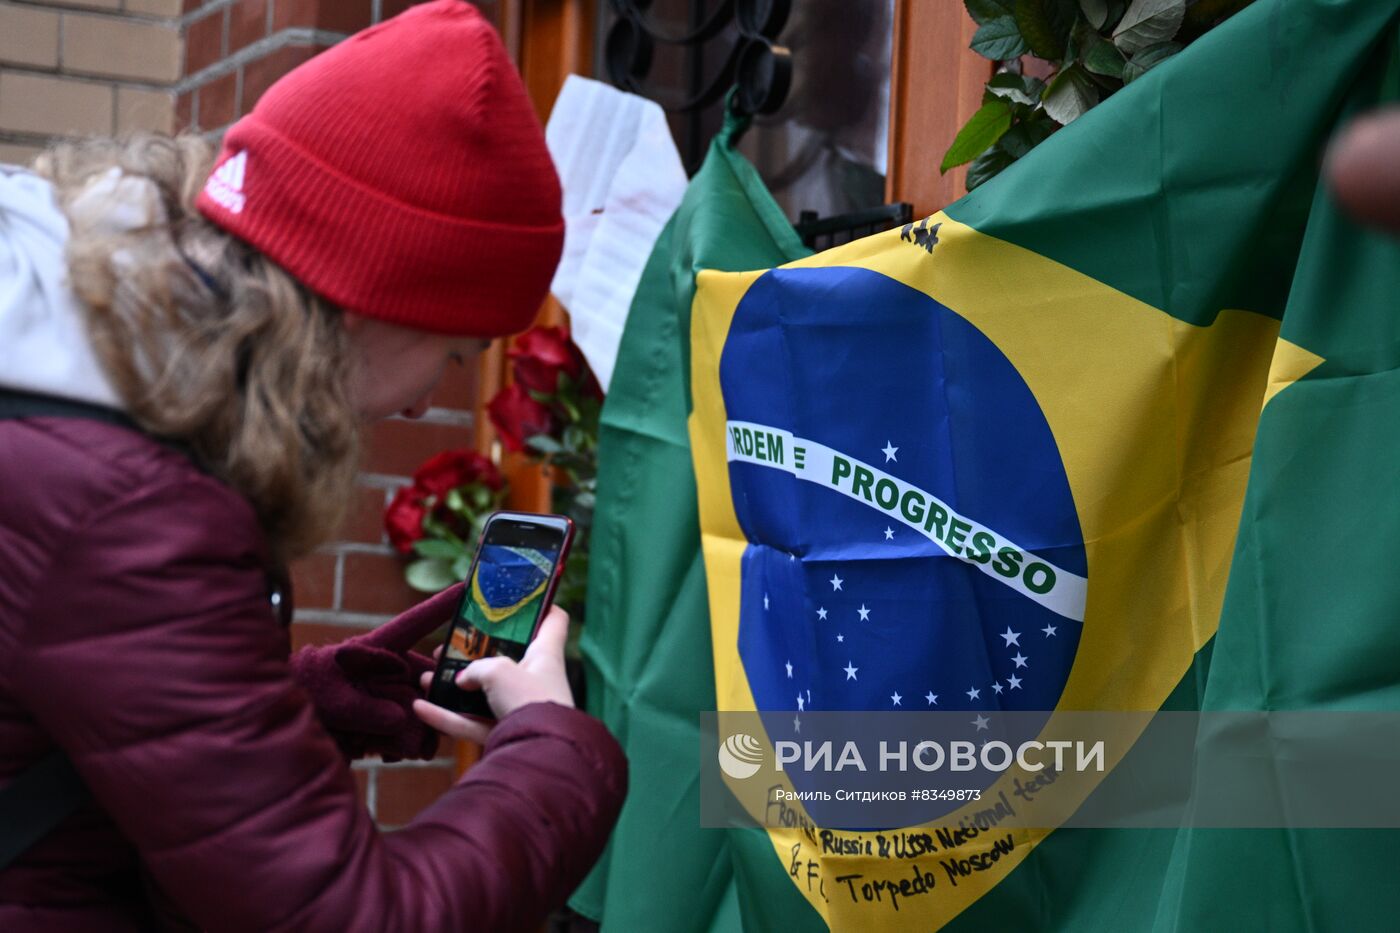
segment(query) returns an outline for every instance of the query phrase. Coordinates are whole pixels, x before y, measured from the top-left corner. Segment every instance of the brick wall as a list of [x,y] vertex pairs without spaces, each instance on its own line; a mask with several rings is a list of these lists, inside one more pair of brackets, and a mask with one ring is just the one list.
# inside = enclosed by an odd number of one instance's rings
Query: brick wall
[[[451,368],[427,415],[415,422],[396,418],[375,425],[368,431],[363,465],[350,516],[338,539],[291,568],[297,610],[292,632],[294,646],[333,643],[367,631],[423,598],[403,583],[403,563],[388,545],[382,529],[382,513],[389,499],[423,460],[446,448],[475,446],[474,416],[479,380],[475,365]],[[183,0],[184,53],[176,107],[176,126],[216,135],[249,110],[275,79],[350,34],[408,8],[408,0]],[[441,758],[433,762],[385,764],[376,760],[357,762],[354,769],[363,800],[382,826],[401,826],[450,786],[453,779],[453,749],[444,742]],[[496,14],[495,3],[477,4],[488,14]]]
[[[180,127],[218,132],[250,109],[263,92],[280,76],[346,36],[405,10],[414,0],[197,0],[182,0],[185,44],[176,116]],[[477,3],[487,14],[494,14],[495,2]]]
[[0,0],[0,162],[27,163],[50,138],[151,129],[168,131],[173,125],[174,90],[181,76],[180,0],[44,0],[40,2]]

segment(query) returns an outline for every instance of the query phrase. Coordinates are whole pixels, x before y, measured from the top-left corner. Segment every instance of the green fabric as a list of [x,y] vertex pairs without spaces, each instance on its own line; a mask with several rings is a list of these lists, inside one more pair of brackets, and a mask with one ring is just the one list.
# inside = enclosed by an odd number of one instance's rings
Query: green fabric
[[[1400,579],[1387,565],[1400,540],[1400,510],[1385,502],[1400,450],[1400,317],[1400,246],[1341,218],[1317,177],[1321,154],[1340,123],[1353,111],[1399,98],[1394,2],[1259,2],[1049,141],[1032,156],[947,210],[960,221],[1064,263],[1192,323],[1207,323],[1221,307],[1243,308],[1281,318],[1281,336],[1327,361],[1273,399],[1262,414],[1226,599],[1217,635],[1174,694],[1170,706],[1219,710],[1400,709]],[[1231,830],[1057,831],[1003,882],[944,929],[959,933],[999,929],[1150,931],[1289,931],[1394,929],[1400,893],[1389,876],[1400,834],[1391,831]]]
[[[808,253],[752,167],[732,146],[744,125],[731,121],[715,141],[673,218],[664,229],[645,268],[626,325],[600,428],[598,501],[591,542],[587,613],[580,646],[587,665],[588,711],[602,719],[620,740],[630,760],[629,796],[603,858],[570,901],[576,911],[603,922],[605,930],[719,931],[739,929],[740,902],[725,831],[699,829],[699,711],[715,707],[713,666],[694,477],[686,423],[689,410],[688,342],[695,275],[699,269],[738,271],[780,265]],[[780,870],[769,846],[771,870]]]
[[[1394,500],[1396,465],[1400,455],[1400,242],[1354,226],[1322,190],[1314,199],[1280,334],[1327,361],[1274,399],[1263,412],[1204,708],[1215,710],[1400,710],[1400,580],[1391,563],[1400,541],[1400,508]],[[1180,931],[1225,927],[1287,931],[1396,929],[1400,892],[1392,877],[1400,834],[1394,831],[1282,830],[1182,830],[1176,843],[1155,930]],[[1349,110],[1400,101],[1400,53],[1394,33],[1358,81]]]

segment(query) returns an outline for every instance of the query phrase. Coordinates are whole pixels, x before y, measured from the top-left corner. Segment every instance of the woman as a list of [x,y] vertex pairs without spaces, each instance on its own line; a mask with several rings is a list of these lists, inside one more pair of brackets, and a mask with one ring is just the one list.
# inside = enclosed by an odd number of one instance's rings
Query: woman
[[[573,708],[562,670],[563,615],[551,614],[525,662],[481,661],[466,674],[485,689],[499,722],[490,732],[404,694],[423,664],[385,647],[444,620],[446,596],[338,653],[289,658],[278,567],[330,537],[351,494],[360,423],[394,413],[421,414],[444,367],[477,351],[487,339],[528,327],[557,260],[562,236],[559,190],[538,123],[496,35],[467,4],[437,0],[351,38],[286,76],[226,136],[216,167],[200,141],[156,137],[60,146],[40,157],[38,174],[0,170],[0,399],[11,411],[0,423],[0,785],[62,751],[91,796],[0,872],[0,929],[493,930],[536,928],[596,860],[622,802],[626,762],[601,724]],[[360,804],[342,750],[432,755],[407,708],[411,701],[424,720],[452,734],[486,738],[484,759],[403,831],[381,836]]]

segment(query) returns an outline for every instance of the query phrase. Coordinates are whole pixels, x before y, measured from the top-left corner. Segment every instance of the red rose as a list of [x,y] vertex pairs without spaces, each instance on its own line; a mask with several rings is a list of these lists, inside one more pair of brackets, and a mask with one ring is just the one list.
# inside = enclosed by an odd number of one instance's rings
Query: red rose
[[525,387],[517,382],[510,385],[497,394],[488,405],[488,412],[492,423],[506,448],[517,453],[525,449],[525,440],[540,434],[549,435],[555,431],[555,420],[548,408],[531,397]]
[[494,490],[501,489],[503,480],[495,466],[489,459],[473,451],[461,449],[444,451],[424,462],[414,474],[414,484],[421,492],[441,497],[453,488],[479,482]]
[[520,336],[508,353],[513,365],[514,381],[527,389],[553,396],[558,391],[559,373],[567,373],[575,383],[581,382],[587,364],[580,351],[571,341],[567,329],[562,327],[536,327]]
[[412,553],[414,543],[424,536],[422,525],[427,511],[423,492],[411,486],[407,486],[398,490],[387,509],[384,516],[385,526],[392,545],[401,553],[408,554]]

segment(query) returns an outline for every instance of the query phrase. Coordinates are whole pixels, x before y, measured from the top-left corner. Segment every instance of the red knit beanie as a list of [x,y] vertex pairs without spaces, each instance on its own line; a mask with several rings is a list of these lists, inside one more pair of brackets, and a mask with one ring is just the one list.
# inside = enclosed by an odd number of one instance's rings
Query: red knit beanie
[[547,292],[562,246],[561,190],[540,125],[522,83],[497,34],[474,7],[460,0],[433,0],[353,36],[284,76],[226,134],[218,163],[195,204],[210,221],[256,247],[313,290],[348,311],[436,333],[492,337],[528,328]]

